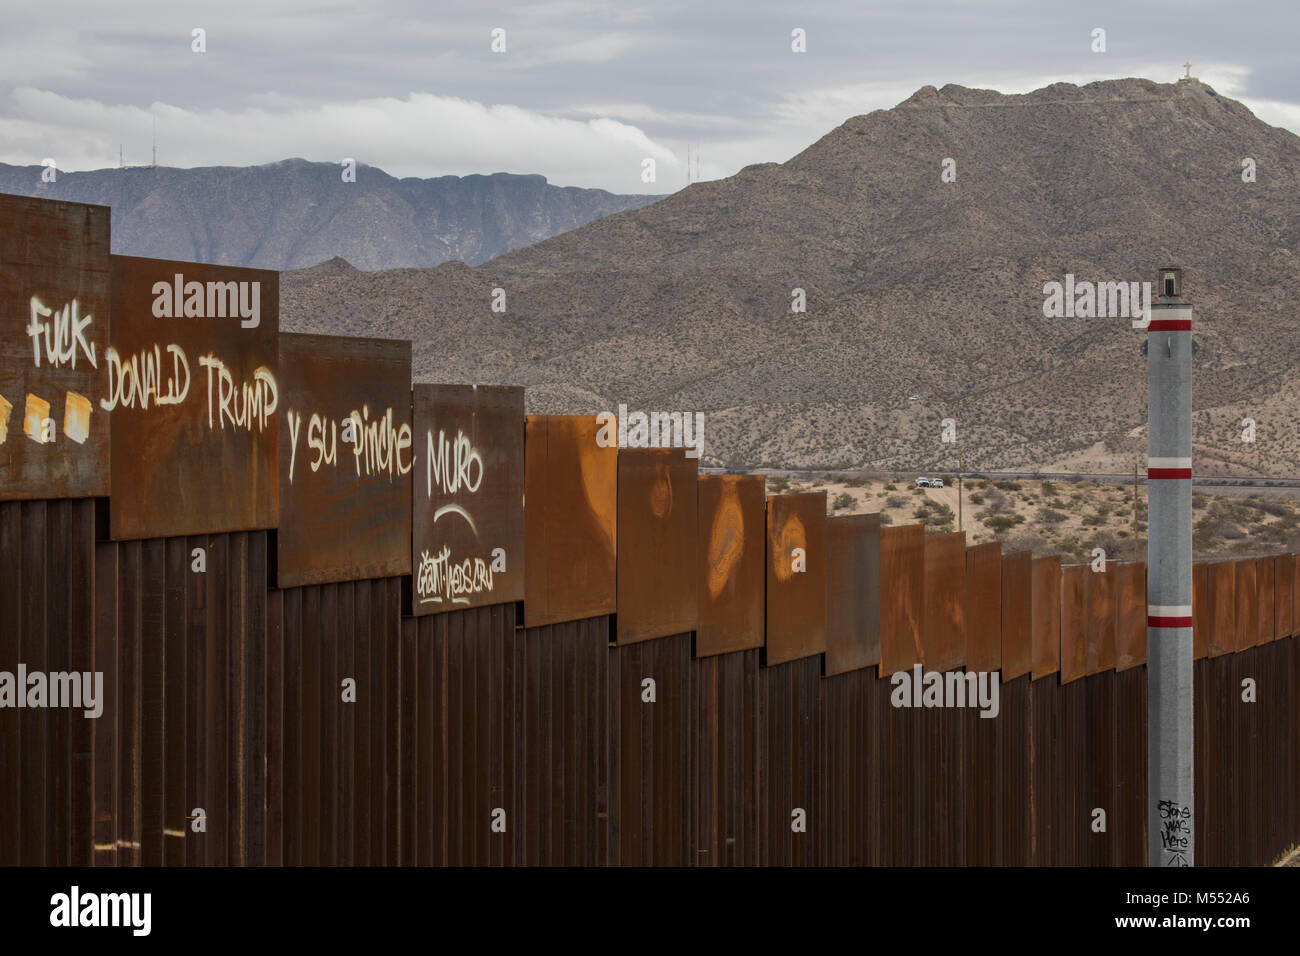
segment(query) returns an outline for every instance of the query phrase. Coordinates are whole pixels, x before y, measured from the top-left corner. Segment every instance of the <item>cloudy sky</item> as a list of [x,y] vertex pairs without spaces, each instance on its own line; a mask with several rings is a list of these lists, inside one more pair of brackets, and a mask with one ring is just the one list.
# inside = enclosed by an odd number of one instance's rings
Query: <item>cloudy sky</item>
[[[478,0],[219,0],[120,0],[116,3],[2,0],[0,40],[0,163],[31,165],[52,157],[64,171],[116,166],[121,143],[128,163],[148,162],[155,120],[160,163],[173,166],[252,165],[292,157],[337,162],[348,156],[400,176],[509,172],[544,174],[551,182],[629,192],[671,192],[687,183],[687,147],[699,155],[699,179],[724,177],[753,162],[785,161],[850,116],[892,106],[924,85],[958,84],[1022,93],[1052,82],[1139,76],[1169,83],[1192,61],[1192,73],[1273,124],[1300,132],[1300,70],[1296,70],[1300,7],[1294,0],[1214,2],[1159,0],[908,0],[904,2],[735,0],[541,0],[529,4]],[[655,159],[656,183],[642,183],[643,159]],[[804,30],[807,52],[792,52],[792,30]],[[194,29],[205,30],[206,53],[192,52]],[[1106,52],[1092,51],[1095,28],[1105,29]],[[505,52],[493,52],[493,30],[504,30]]]

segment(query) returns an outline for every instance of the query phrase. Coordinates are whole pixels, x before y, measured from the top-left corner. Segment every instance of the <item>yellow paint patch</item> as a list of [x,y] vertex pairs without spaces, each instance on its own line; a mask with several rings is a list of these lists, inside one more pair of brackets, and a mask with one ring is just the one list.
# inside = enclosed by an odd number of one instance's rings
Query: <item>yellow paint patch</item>
[[43,426],[49,415],[50,406],[48,402],[30,393],[26,397],[24,432],[29,438],[38,443],[46,443]]
[[89,433],[90,416],[92,409],[90,401],[85,397],[76,392],[66,392],[65,412],[63,430],[65,435],[72,440],[80,444],[84,443]]

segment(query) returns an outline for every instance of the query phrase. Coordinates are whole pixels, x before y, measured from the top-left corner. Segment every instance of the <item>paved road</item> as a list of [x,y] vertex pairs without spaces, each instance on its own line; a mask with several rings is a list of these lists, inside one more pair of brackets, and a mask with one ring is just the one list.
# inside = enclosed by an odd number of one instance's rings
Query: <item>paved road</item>
[[[962,472],[962,478],[987,478],[997,480],[1035,480],[1044,479],[1062,481],[1085,481],[1133,485],[1133,473],[1125,474],[1055,473],[1049,472],[992,472]],[[1283,488],[1300,489],[1300,477],[1285,478],[1238,476],[1193,476],[1192,485],[1222,488],[1230,487],[1251,488]],[[945,477],[956,473],[945,471],[932,472]],[[1139,475],[1139,481],[1146,483],[1145,476]]]
[[[1133,473],[1101,473],[1014,471],[962,471],[962,479],[1021,480],[1047,480],[1067,482],[1084,481],[1133,485]],[[1234,476],[1194,476],[1193,486],[1221,489],[1233,488],[1261,490],[1278,490],[1287,489],[1300,491],[1300,477]],[[755,473],[800,478],[810,475],[825,478],[838,474],[858,474],[852,470],[837,469],[825,470],[804,470],[758,469]],[[897,480],[912,481],[917,475],[940,476],[947,480],[957,475],[952,470],[929,470],[931,471],[883,472]],[[1145,475],[1139,475],[1139,482],[1146,484]]]

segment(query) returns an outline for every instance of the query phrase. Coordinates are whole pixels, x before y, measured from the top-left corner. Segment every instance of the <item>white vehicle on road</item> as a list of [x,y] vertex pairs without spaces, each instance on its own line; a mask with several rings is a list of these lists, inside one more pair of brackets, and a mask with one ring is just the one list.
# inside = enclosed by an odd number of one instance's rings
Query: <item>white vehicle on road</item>
[[930,480],[930,487],[935,488],[940,488],[944,487],[944,482],[942,478],[934,478]]
[[931,480],[927,477],[922,476],[915,479],[915,485],[918,487],[932,487]]

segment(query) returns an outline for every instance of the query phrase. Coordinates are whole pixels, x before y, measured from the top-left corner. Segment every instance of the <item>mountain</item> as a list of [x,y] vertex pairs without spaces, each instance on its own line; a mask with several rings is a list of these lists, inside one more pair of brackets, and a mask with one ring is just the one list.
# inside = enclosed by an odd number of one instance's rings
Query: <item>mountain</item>
[[433,266],[453,260],[475,264],[620,211],[653,203],[658,196],[621,196],[601,190],[551,186],[543,176],[503,174],[397,179],[374,167],[358,166],[354,182],[343,182],[341,166],[293,159],[255,167],[208,167],[191,169],[141,167],[58,173],[55,183],[41,182],[42,167],[0,166],[0,192],[109,205],[113,208],[112,239],[114,253],[283,270],[304,268],[338,256],[363,269]]
[[[1167,84],[1128,78],[1077,86],[1061,83],[1019,96],[953,86],[923,88],[897,107],[852,118],[788,162],[747,167],[731,178],[693,185],[650,206],[620,213],[482,264],[370,273],[312,270],[284,275],[282,321],[287,328],[409,337],[415,341],[417,379],[524,384],[532,412],[585,412],[616,408],[705,411],[707,459],[740,466],[948,468],[960,454],[964,470],[1027,467],[1128,471],[1145,456],[1145,369],[1140,334],[1123,318],[1045,318],[1046,282],[1154,280],[1159,266],[1181,265],[1196,318],[1195,396],[1197,470],[1204,473],[1295,473],[1300,447],[1300,318],[1291,302],[1300,281],[1300,140],[1194,79]],[[1242,418],[1256,419],[1256,442],[1242,442]],[[506,292],[506,313],[490,311],[494,287]],[[807,312],[791,313],[794,288],[805,290]],[[956,182],[940,181],[945,159],[955,160]],[[957,442],[942,442],[943,419],[953,419]],[[1244,159],[1254,160],[1255,182],[1242,181]]]

